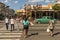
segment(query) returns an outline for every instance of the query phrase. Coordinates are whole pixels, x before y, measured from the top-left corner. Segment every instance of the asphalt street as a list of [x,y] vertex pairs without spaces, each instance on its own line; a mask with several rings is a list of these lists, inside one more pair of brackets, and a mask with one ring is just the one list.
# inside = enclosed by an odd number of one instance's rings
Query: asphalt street
[[28,37],[24,39],[22,35],[21,40],[60,40],[60,24],[56,24],[56,26],[54,30],[54,36],[52,37],[48,35],[50,34],[46,32],[46,31],[48,24],[36,24],[34,25],[29,27]]
[[23,38],[23,37],[22,35],[21,40],[60,40],[60,30],[58,31],[54,31],[54,36],[52,37],[48,35],[50,34],[45,31],[37,30],[39,31],[35,30],[36,31],[33,30],[28,32],[28,37],[27,38]]
[[[56,26],[54,30],[54,37],[49,36],[49,32],[48,34],[46,31],[48,24],[34,24],[34,25],[29,27],[28,37],[24,39],[23,37],[23,33],[22,32],[20,40],[60,40],[60,24],[56,24]],[[4,23],[2,26],[4,26],[0,28],[1,32],[2,30],[6,30]],[[20,24],[20,31],[24,30],[23,29],[22,24]],[[17,25],[15,23],[15,29],[18,29]],[[10,30],[10,25],[9,28]],[[0,25],[1,25],[1,24],[0,23]]]

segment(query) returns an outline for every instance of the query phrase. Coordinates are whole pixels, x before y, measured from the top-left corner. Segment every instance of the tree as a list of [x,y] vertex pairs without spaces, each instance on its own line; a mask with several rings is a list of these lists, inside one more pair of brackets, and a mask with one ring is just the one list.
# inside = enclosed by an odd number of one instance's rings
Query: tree
[[31,13],[32,12],[28,12],[27,15],[27,17],[30,17]]
[[1,12],[0,16],[0,20],[3,20],[4,18],[4,16]]
[[60,10],[60,4],[55,4],[52,8],[55,10]]

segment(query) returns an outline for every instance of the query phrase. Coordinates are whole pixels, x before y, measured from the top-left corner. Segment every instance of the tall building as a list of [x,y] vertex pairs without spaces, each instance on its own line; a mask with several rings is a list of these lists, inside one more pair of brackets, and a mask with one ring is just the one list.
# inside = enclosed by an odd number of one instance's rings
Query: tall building
[[5,3],[0,2],[0,14],[3,14],[5,16],[11,14],[9,15],[13,15],[15,11],[13,9],[9,8],[10,7],[4,4]]

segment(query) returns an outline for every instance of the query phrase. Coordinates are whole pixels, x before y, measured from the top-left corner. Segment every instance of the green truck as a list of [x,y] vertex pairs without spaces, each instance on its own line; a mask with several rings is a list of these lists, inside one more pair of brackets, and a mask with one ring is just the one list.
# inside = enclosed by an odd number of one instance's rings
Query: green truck
[[[35,19],[36,23],[49,23],[49,22],[51,18],[51,16],[44,16],[41,18],[37,18]],[[56,23],[56,19],[54,17],[53,21],[54,19],[54,23]]]

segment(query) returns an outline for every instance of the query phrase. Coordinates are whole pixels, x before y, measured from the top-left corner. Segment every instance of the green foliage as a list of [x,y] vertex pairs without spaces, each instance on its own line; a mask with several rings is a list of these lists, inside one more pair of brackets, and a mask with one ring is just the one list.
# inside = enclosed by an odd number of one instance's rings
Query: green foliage
[[52,8],[55,10],[60,10],[60,4],[55,4]]
[[27,14],[27,17],[30,17],[31,13],[29,11]]
[[0,20],[3,20],[4,19],[4,15],[2,14],[0,14]]

